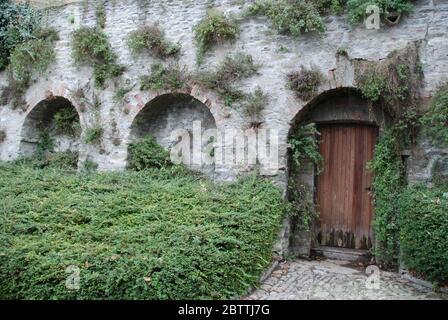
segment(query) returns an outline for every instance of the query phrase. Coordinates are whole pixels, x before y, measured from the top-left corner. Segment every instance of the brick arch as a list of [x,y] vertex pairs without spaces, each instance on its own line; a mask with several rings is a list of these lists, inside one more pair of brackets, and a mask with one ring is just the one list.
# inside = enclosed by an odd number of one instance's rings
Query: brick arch
[[375,124],[381,127],[390,122],[390,117],[387,113],[381,106],[370,101],[362,97],[361,91],[355,87],[338,87],[323,91],[303,106],[293,117],[290,121],[290,125],[289,136],[299,124],[306,122],[342,122],[365,123]]
[[[74,136],[57,131],[54,126],[54,117],[57,111],[67,107],[72,108],[76,111],[77,118],[82,130],[81,113],[70,100],[62,96],[56,96],[51,92],[47,92],[43,95],[44,98],[28,109],[26,113],[20,130],[19,153],[20,156],[31,156],[36,152],[39,139],[42,132],[47,129],[49,130],[50,134],[56,141],[55,151],[64,151],[69,150],[79,152],[81,140],[81,132]],[[37,97],[35,97],[32,102],[37,101]]]
[[208,108],[214,119],[218,127],[220,126],[225,116],[222,115],[223,109],[222,104],[214,93],[211,92],[198,85],[194,85],[189,88],[173,91],[169,90],[155,91],[139,91],[129,95],[130,100],[126,107],[127,107],[130,112],[131,118],[131,127],[139,113],[150,103],[159,97],[172,94],[184,94],[190,96],[203,104]]
[[[200,121],[201,138],[200,143],[203,149],[209,143],[204,141],[203,134],[212,130],[217,130],[216,118],[214,116],[211,109],[211,100],[204,97],[193,96],[191,91],[178,91],[174,92],[168,92],[158,93],[147,103],[143,107],[139,106],[138,110],[134,116],[130,127],[128,139],[129,142],[136,141],[149,135],[153,136],[160,145],[169,150],[177,144],[179,138],[172,134],[179,130],[190,133],[190,140],[196,134],[199,127],[195,126],[195,122]],[[188,166],[192,169],[211,174],[214,170],[214,165],[202,165],[192,164]],[[194,144],[192,139],[190,142],[190,161],[193,161]]]

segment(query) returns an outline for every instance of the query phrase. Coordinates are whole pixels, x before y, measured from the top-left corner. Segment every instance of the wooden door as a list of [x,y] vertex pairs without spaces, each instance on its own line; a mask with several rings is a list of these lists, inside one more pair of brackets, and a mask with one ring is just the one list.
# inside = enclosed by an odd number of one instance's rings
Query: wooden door
[[318,209],[321,217],[318,238],[321,245],[357,249],[367,249],[372,247],[371,225],[373,210],[372,199],[370,193],[372,174],[366,167],[367,162],[372,159],[378,131],[375,126],[345,124],[319,125],[321,136],[320,151],[323,157],[322,171],[317,180],[317,199]]

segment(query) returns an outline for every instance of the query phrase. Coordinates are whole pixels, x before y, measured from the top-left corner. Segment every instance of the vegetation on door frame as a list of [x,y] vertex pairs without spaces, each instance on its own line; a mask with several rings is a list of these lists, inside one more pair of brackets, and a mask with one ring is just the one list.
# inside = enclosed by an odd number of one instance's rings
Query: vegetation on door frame
[[313,223],[319,216],[314,200],[314,191],[302,181],[297,180],[298,171],[303,169],[305,165],[310,165],[317,168],[317,173],[320,172],[319,168],[323,159],[319,151],[319,133],[314,123],[309,124],[301,124],[294,130],[288,140],[290,147],[290,168],[288,188],[288,198],[291,204],[290,215],[293,219],[293,225],[300,230],[310,231]]

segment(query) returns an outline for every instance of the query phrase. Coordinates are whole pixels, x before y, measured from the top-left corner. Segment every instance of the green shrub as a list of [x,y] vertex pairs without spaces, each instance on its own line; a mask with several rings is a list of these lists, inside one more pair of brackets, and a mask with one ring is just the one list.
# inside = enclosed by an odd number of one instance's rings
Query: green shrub
[[225,100],[225,104],[229,106],[234,102],[243,99],[245,95],[241,90],[234,88],[237,81],[250,77],[257,73],[259,65],[255,64],[251,55],[238,52],[235,54],[226,56],[223,62],[212,71],[199,73],[196,77],[197,81],[212,90],[214,90]]
[[138,170],[138,171],[150,168],[160,168],[165,167],[171,165],[170,158],[170,153],[157,143],[155,139],[151,136],[146,136],[146,137],[134,143],[131,143],[128,148],[128,167],[131,169]]
[[7,136],[5,131],[4,130],[0,130],[0,143],[3,143],[6,139]]
[[267,16],[272,22],[275,28],[282,33],[286,33],[296,37],[303,33],[317,31],[322,33],[325,29],[319,10],[325,7],[316,2],[304,0],[280,0],[278,1],[262,0],[261,1],[257,1],[249,7],[245,13],[246,16],[263,15]]
[[151,65],[151,75],[145,75],[140,78],[140,90],[152,90],[156,91],[167,90],[179,90],[188,86],[189,84],[189,77],[188,73],[185,68],[181,69],[177,63],[172,63],[166,66],[160,63],[156,63]]
[[376,244],[374,253],[377,261],[385,265],[390,266],[396,265],[398,260],[399,242],[399,234],[400,228],[398,218],[400,203],[399,199],[405,185],[404,172],[404,166],[401,157],[399,143],[392,129],[387,129],[375,147],[374,158],[368,165],[369,169],[373,171],[374,175],[372,183],[372,188],[374,208],[374,218],[373,225]]
[[152,54],[157,57],[163,59],[174,56],[176,56],[180,53],[181,45],[168,42],[165,38],[164,32],[160,28],[158,25],[147,25],[141,27],[137,30],[130,33],[128,37],[127,43],[131,53],[135,55],[140,53],[144,50],[148,50]]
[[73,136],[77,136],[80,134],[81,126],[80,128],[79,116],[76,109],[72,106],[65,106],[57,111],[54,116],[55,125],[56,129],[59,133],[65,134]]
[[[80,174],[61,173],[57,170],[34,170],[29,167],[0,163],[0,196],[2,200],[0,219],[0,296],[5,299],[224,299],[239,297],[257,284],[262,273],[272,261],[272,247],[277,237],[284,209],[281,191],[269,181],[253,177],[234,183],[217,184],[175,167],[134,172],[119,172]],[[66,282],[70,274],[65,271],[71,266],[80,268],[80,291],[66,289]]]
[[295,128],[288,140],[291,150],[289,155],[291,161],[288,186],[288,197],[290,205],[289,214],[292,218],[293,232],[298,230],[310,231],[314,222],[318,219],[319,215],[314,199],[314,194],[311,188],[297,179],[297,176],[307,162],[319,168],[323,159],[319,149],[319,141],[318,137],[319,133],[314,122],[306,125],[301,125]]
[[436,142],[443,145],[448,145],[448,82],[440,86],[433,98],[429,109],[423,116],[421,120],[425,130],[434,140]]
[[124,68],[116,63],[116,56],[110,46],[107,36],[100,28],[94,27],[82,27],[72,33],[72,55],[75,63],[87,63],[93,65],[93,73],[95,81],[95,85],[99,87],[103,87],[107,79],[119,76],[123,73]]
[[97,144],[102,141],[101,140],[103,136],[104,130],[103,128],[97,125],[86,129],[84,138],[84,142],[87,144]]
[[48,153],[41,159],[35,159],[38,161],[34,168],[45,168],[66,169],[71,169],[76,170],[78,165],[78,159],[79,155],[78,152],[74,152],[69,150],[62,152],[58,152]]
[[437,188],[429,188],[423,185],[409,186],[404,193],[401,200],[400,219],[400,235],[401,257],[406,267],[416,274],[436,283],[441,284],[448,284],[448,252],[447,248],[448,240],[448,185],[441,186]]
[[314,123],[299,126],[291,135],[288,141],[291,149],[291,158],[296,168],[301,168],[305,160],[309,160],[314,164],[319,165],[323,159],[320,153],[319,148],[319,144],[318,135],[320,135]]
[[17,3],[7,0],[1,0],[0,3],[0,71],[4,69],[9,63],[10,52],[17,46],[20,45],[29,40],[35,39],[34,32],[40,26],[41,18],[40,14],[27,3]]
[[54,42],[57,38],[57,33],[53,30],[39,30],[39,32],[34,33],[35,38],[19,44],[12,49],[10,53],[10,63],[8,69],[8,74],[12,85],[17,86],[20,90],[24,90],[28,86],[32,76],[35,74],[42,75],[47,69],[51,63],[55,61]]
[[303,67],[302,66],[300,71],[291,72],[287,76],[287,85],[290,90],[294,91],[295,95],[300,99],[304,101],[307,101],[313,98],[317,93],[318,88],[321,83],[323,79],[323,75],[319,70],[315,69],[308,70]]
[[254,92],[246,95],[245,102],[243,102],[243,106],[245,114],[251,119],[251,124],[255,125],[261,121],[261,116],[263,111],[267,105],[269,99],[267,95],[263,91],[259,86]]
[[106,14],[105,10],[104,3],[99,3],[96,8],[95,17],[96,15],[96,24],[99,28],[104,29],[106,24]]
[[374,5],[378,6],[380,10],[380,14],[383,16],[386,14],[393,12],[401,13],[403,14],[408,13],[413,10],[413,5],[411,4],[411,0],[347,0],[347,10],[350,23],[356,23],[361,22],[365,19],[366,15],[366,10],[369,5]]
[[212,47],[217,44],[227,41],[232,41],[236,39],[240,31],[239,25],[237,23],[234,19],[228,17],[219,11],[211,9],[207,11],[206,16],[202,19],[193,28],[194,35],[197,47],[197,60],[198,64],[202,63],[205,53]]

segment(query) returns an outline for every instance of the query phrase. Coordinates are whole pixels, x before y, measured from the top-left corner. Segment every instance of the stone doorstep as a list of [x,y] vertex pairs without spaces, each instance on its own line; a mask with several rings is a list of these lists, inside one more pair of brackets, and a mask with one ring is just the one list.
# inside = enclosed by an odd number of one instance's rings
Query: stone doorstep
[[368,250],[350,249],[324,246],[320,246],[311,249],[312,254],[318,256],[322,256],[326,258],[345,261],[354,262],[362,262],[366,263],[371,261],[371,255]]

